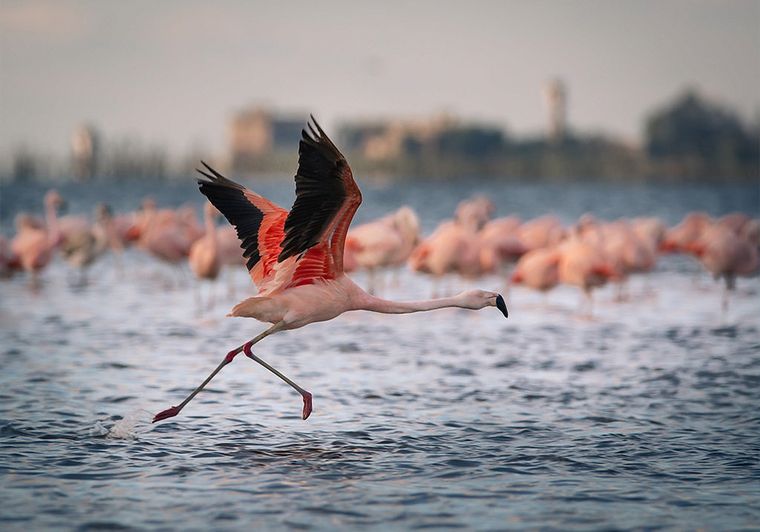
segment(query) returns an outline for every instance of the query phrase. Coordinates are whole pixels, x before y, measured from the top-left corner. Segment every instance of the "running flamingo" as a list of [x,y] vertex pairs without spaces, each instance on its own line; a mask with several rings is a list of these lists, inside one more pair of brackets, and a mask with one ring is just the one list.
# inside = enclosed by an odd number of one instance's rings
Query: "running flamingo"
[[207,171],[198,170],[205,177],[199,179],[200,190],[236,228],[251,277],[259,289],[259,295],[242,301],[232,309],[231,316],[251,317],[273,325],[253,339],[229,352],[213,372],[181,403],[161,412],[154,417],[155,422],[175,416],[207,385],[209,381],[241,352],[273,373],[296,390],[303,398],[302,418],[307,419],[312,411],[312,394],[304,389],[254,354],[250,348],[267,336],[279,331],[294,329],[316,322],[330,320],[347,311],[364,310],[392,314],[410,313],[448,307],[456,307],[477,310],[494,305],[507,317],[507,310],[504,300],[500,294],[479,290],[467,291],[452,297],[414,302],[397,302],[380,299],[365,292],[348,278],[343,271],[344,244],[348,228],[362,198],[347,161],[312,116],[307,131],[303,129],[299,147],[299,165],[295,176],[296,200],[290,212],[223,176],[204,163]]

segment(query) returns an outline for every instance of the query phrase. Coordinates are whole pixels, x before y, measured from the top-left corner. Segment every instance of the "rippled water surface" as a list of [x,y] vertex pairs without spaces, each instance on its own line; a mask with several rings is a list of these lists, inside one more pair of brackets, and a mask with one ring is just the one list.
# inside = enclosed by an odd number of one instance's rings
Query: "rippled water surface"
[[[215,367],[227,351],[264,329],[254,320],[222,318],[232,305],[251,292],[244,271],[235,275],[236,296],[219,283],[216,308],[198,317],[190,277],[131,250],[119,270],[111,257],[95,264],[85,286],[59,261],[44,273],[44,287],[32,293],[21,276],[0,283],[0,526],[3,530],[70,529],[178,529],[182,530],[460,528],[485,530],[597,528],[758,529],[760,520],[760,280],[742,279],[726,314],[720,311],[721,289],[690,258],[666,257],[652,275],[631,282],[631,300],[615,303],[612,287],[598,291],[593,319],[578,318],[579,294],[564,286],[544,297],[520,288],[508,292],[509,320],[492,308],[477,313],[455,310],[404,316],[351,313],[336,320],[272,336],[260,343],[257,353],[314,394],[314,412],[308,421],[300,420],[301,398],[275,377],[246,358],[237,358],[177,418],[152,426],[151,415],[179,401]],[[588,209],[604,216],[661,214],[673,222],[693,207],[717,214],[738,208],[756,214],[757,190],[691,189],[674,204],[677,190],[570,188],[562,201],[559,187],[525,187],[502,193],[499,214],[519,211],[524,217],[552,210],[568,221]],[[468,189],[416,186],[409,197],[391,187],[367,188],[365,218],[409,200],[419,211],[428,229],[448,213]],[[383,296],[401,299],[428,298],[432,286],[426,278],[405,272],[389,282]],[[22,205],[38,203],[42,189],[3,189],[3,221]],[[193,185],[152,191],[167,202],[195,199]],[[136,205],[143,190],[110,198],[124,208]],[[493,276],[472,285],[503,291],[503,279]],[[267,191],[286,204],[290,189],[270,185]],[[95,190],[74,195],[73,210],[84,207]]]

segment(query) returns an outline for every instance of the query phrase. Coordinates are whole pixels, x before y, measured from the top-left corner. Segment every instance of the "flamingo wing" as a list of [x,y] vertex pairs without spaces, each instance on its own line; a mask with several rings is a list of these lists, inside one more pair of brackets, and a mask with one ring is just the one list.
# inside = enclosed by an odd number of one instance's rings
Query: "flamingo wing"
[[252,278],[263,293],[310,283],[320,279],[333,279],[343,271],[343,254],[347,230],[361,201],[361,194],[346,159],[311,116],[314,125],[308,124],[308,132],[304,128],[299,146],[299,166],[295,176],[296,199],[289,213],[263,197],[224,177],[204,163],[209,173],[198,170],[207,179],[199,179],[200,189],[237,230]]
[[272,276],[277,259],[281,251],[280,244],[284,236],[284,227],[287,211],[262,196],[223,176],[204,162],[203,164],[209,172],[198,170],[204,177],[198,179],[199,189],[235,228],[243,250],[243,257],[247,258],[246,265],[255,284],[260,288]]
[[[361,194],[345,158],[311,115],[314,126],[308,124],[308,132],[304,128],[299,146],[299,166],[295,177],[296,189],[296,199],[285,223],[285,235],[278,261],[282,262],[295,255],[299,263],[303,262],[303,268],[297,268],[295,276],[299,285],[312,276],[316,278],[333,278],[343,271],[343,254],[346,234],[354,214],[361,203]],[[316,267],[317,261],[322,261],[321,269]]]

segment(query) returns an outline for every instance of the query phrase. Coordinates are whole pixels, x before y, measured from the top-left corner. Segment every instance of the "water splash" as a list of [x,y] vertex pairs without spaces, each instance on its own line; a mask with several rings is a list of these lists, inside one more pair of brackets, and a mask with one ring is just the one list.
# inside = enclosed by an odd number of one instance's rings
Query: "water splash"
[[128,413],[121,419],[116,421],[103,435],[106,439],[121,440],[132,440],[137,438],[138,433],[142,432],[149,422],[151,414],[147,410],[139,409]]

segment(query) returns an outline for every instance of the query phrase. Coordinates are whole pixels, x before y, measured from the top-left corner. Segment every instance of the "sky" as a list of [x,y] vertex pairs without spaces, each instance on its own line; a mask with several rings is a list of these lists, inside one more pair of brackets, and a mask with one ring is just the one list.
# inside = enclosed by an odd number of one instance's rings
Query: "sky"
[[286,112],[312,112],[329,131],[344,120],[390,116],[422,118],[440,111],[497,125],[514,135],[539,134],[548,120],[541,89],[549,78],[562,78],[569,92],[568,122],[577,130],[611,133],[633,142],[640,139],[644,117],[690,86],[735,109],[748,121],[760,114],[760,1],[648,0],[544,1],[290,2],[226,1],[30,1],[0,0],[0,158],[23,145],[44,153],[66,154],[73,129],[84,122],[94,123],[106,140],[133,137],[156,143],[179,155],[193,149],[224,151],[230,116],[249,104],[265,104]]

